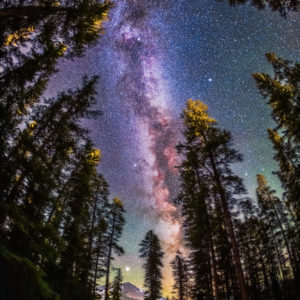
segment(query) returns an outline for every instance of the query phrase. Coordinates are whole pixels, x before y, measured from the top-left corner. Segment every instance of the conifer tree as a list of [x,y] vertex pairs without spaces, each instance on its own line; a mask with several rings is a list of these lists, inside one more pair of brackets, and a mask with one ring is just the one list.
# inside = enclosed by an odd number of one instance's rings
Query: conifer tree
[[288,204],[296,221],[298,222],[297,227],[299,227],[300,215],[300,161],[299,157],[300,139],[300,123],[299,119],[300,103],[299,99],[300,91],[299,87],[300,77],[300,64],[293,65],[287,61],[276,57],[274,53],[267,53],[267,58],[273,67],[274,77],[264,73],[255,73],[253,76],[256,81],[258,88],[263,96],[268,99],[268,103],[272,109],[272,118],[276,123],[276,127],[272,129],[268,129],[270,138],[273,144],[275,152],[275,159],[279,165],[280,171],[276,173],[282,184],[284,191],[284,199]]
[[[268,53],[266,56],[273,68],[274,74],[273,76],[263,73],[255,73],[253,76],[261,93],[267,100],[272,109],[272,117],[277,126],[272,129],[268,129],[269,137],[273,144],[275,152],[274,158],[278,162],[279,170],[275,172],[282,184],[283,190],[283,199],[286,206],[280,201],[275,201],[277,206],[278,213],[274,215],[282,218],[283,226],[281,226],[280,232],[286,231],[283,241],[288,252],[288,256],[293,270],[296,286],[299,286],[299,277],[300,253],[299,255],[300,235],[299,225],[300,219],[300,161],[299,157],[300,141],[300,137],[299,132],[300,128],[299,115],[300,108],[299,93],[300,71],[300,64],[295,64],[277,57],[274,53]],[[287,211],[289,216],[285,216]]]
[[250,200],[248,200],[240,203],[240,209],[244,217],[244,221],[237,220],[237,227],[238,237],[244,262],[245,271],[246,271],[249,290],[251,297],[262,297],[273,299],[282,299],[282,288],[280,282],[280,276],[279,262],[282,258],[280,250],[277,244],[274,240],[274,233],[270,231],[270,227],[262,217],[258,207],[255,207]]
[[[186,160],[198,182],[198,186],[202,188],[201,193],[203,198],[202,202],[195,200],[205,207],[206,212],[203,217],[208,221],[209,207],[206,203],[214,203],[214,207],[219,209],[228,235],[233,257],[235,273],[242,298],[243,299],[248,299],[246,286],[244,278],[234,226],[230,210],[234,196],[243,194],[245,192],[241,178],[233,174],[230,168],[231,164],[237,162],[241,161],[241,156],[231,147],[231,136],[229,132],[219,129],[216,125],[216,121],[207,114],[207,106],[200,101],[189,100],[183,113],[183,117],[185,128],[184,134],[186,141],[178,145],[179,152],[185,156]],[[209,245],[209,239],[205,239],[208,243],[206,253],[209,253],[209,249],[215,249]],[[210,262],[210,257],[207,260],[208,271],[211,269]],[[209,277],[217,273],[213,271],[211,274],[207,273]],[[210,299],[212,296],[208,293],[205,298]],[[181,167],[185,173],[185,164]],[[212,282],[210,279],[206,282]]]
[[109,299],[110,282],[109,279],[111,266],[111,262],[113,259],[113,255],[114,251],[117,255],[122,255],[124,252],[123,248],[119,246],[118,242],[119,242],[123,229],[125,222],[124,216],[125,210],[124,212],[123,204],[120,199],[114,198],[112,202],[109,207],[107,221],[107,251],[106,258],[105,275],[106,279],[105,284],[105,300]]
[[188,290],[189,286],[188,285],[189,281],[188,266],[187,262],[183,256],[180,250],[178,250],[174,259],[171,263],[174,279],[175,283],[173,287],[174,292],[176,292],[179,300],[187,300],[188,298]]
[[[1,248],[0,257],[2,268],[0,273],[2,289],[9,299],[52,299],[58,295],[66,299],[87,299],[91,297],[95,273],[99,278],[100,268],[99,257],[105,253],[107,246],[104,242],[106,230],[107,200],[108,191],[106,182],[97,172],[96,168],[100,158],[100,151],[94,148],[88,138],[85,131],[79,125],[80,118],[92,116],[95,112],[88,109],[94,101],[94,85],[96,78],[84,81],[82,88],[60,94],[57,98],[37,104],[26,124],[10,147],[10,155],[3,167],[8,179],[2,185],[2,212]],[[12,280],[17,272],[19,277],[18,281]],[[22,286],[21,282],[25,282],[27,276],[29,284]]]
[[[0,4],[0,67],[1,71],[0,82],[0,164],[3,165],[10,159],[11,145],[10,141],[16,140],[19,134],[19,130],[23,123],[28,121],[28,117],[38,98],[43,94],[48,80],[55,69],[55,65],[61,56],[69,57],[81,55],[88,45],[96,41],[102,32],[102,23],[106,18],[108,9],[110,5],[91,0],[50,2],[38,1],[6,1]],[[0,171],[0,182],[5,184],[0,189],[0,200],[3,196],[2,192],[5,188],[6,180],[11,177],[3,172]],[[34,13],[37,9],[40,13]]]
[[122,296],[122,279],[123,281],[122,273],[120,268],[118,268],[117,271],[117,273],[114,280],[112,284],[112,293],[111,291],[112,296],[111,299],[114,300],[121,300]]
[[59,58],[63,56],[70,57],[82,54],[87,45],[93,43],[102,31],[102,22],[105,18],[109,5],[95,1],[64,1],[59,3],[40,1],[8,1],[0,5],[0,66],[1,70],[0,85],[0,227],[1,242],[0,247],[0,260],[1,268],[0,277],[2,294],[8,299],[87,299],[91,298],[95,289],[96,279],[103,274],[103,264],[101,259],[107,252],[107,229],[108,191],[107,184],[96,168],[100,158],[100,151],[94,148],[84,129],[79,125],[81,118],[88,118],[96,113],[89,108],[94,102],[94,86],[96,78],[90,80],[84,79],[82,87],[74,91],[65,92],[52,99],[41,99],[42,94]]
[[298,287],[299,277],[299,257],[298,259],[299,252],[297,248],[295,240],[293,240],[292,236],[288,239],[289,222],[287,218],[287,214],[284,205],[280,199],[275,196],[275,191],[268,186],[265,178],[262,174],[258,174],[257,177],[258,186],[257,189],[257,193],[258,203],[261,209],[262,219],[264,219],[268,226],[270,231],[272,238],[277,241],[277,245],[285,249],[289,262],[288,264],[291,268],[290,272],[295,281],[295,286]]
[[139,254],[141,258],[144,258],[145,260],[143,267],[145,271],[144,284],[146,290],[144,298],[147,300],[156,300],[161,297],[162,283],[162,277],[161,270],[163,266],[162,262],[163,254],[157,235],[151,230],[146,233],[145,237],[140,244]]
[[[0,25],[2,29],[0,37],[0,44],[6,46],[12,45],[17,46],[25,42],[29,39],[32,46],[39,49],[39,39],[31,40],[32,36],[31,33],[34,32],[42,36],[50,31],[53,34],[52,39],[56,44],[63,44],[68,49],[65,49],[69,55],[78,55],[82,54],[87,45],[95,42],[102,30],[102,21],[106,16],[110,3],[106,1],[85,0],[71,1],[63,0],[59,2],[35,0],[36,1],[8,1],[0,5]],[[5,55],[6,49],[0,51],[0,56]]]

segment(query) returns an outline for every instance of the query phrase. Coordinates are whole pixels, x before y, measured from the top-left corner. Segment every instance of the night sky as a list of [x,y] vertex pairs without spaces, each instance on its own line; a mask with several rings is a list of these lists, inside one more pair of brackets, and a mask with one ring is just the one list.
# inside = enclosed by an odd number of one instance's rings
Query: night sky
[[232,132],[236,148],[243,154],[244,162],[234,167],[235,171],[243,177],[250,196],[255,199],[256,173],[264,173],[273,187],[280,191],[280,185],[272,173],[276,165],[272,158],[272,146],[268,139],[266,129],[273,126],[269,109],[258,92],[250,73],[272,71],[265,58],[265,52],[275,52],[278,56],[294,61],[300,61],[300,13],[292,13],[285,19],[270,10],[258,11],[250,6],[230,7],[227,2],[208,0],[151,1],[143,0],[117,0],[110,14],[109,21],[105,24],[106,32],[95,46],[89,49],[83,58],[59,61],[59,71],[50,82],[46,96],[53,96],[56,92],[78,86],[83,74],[99,76],[97,106],[104,113],[96,119],[84,121],[83,125],[89,129],[93,141],[101,150],[103,157],[98,169],[109,182],[112,197],[118,197],[124,202],[127,220],[121,243],[127,253],[114,261],[115,267],[122,267],[125,280],[143,288],[142,260],[138,259],[138,245],[148,230],[153,228],[159,236],[165,251],[164,286],[164,296],[169,293],[172,282],[169,263],[177,249],[182,247],[180,218],[177,210],[170,201],[175,198],[178,191],[177,173],[175,167],[179,161],[174,146],[182,138],[180,114],[188,98],[199,99],[208,105],[210,114],[218,120],[219,124]]

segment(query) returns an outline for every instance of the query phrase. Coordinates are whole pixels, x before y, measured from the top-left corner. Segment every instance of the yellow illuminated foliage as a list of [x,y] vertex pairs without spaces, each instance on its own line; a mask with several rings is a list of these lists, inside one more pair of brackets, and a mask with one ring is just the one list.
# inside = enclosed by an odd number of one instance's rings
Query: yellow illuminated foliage
[[118,198],[117,197],[113,199],[114,203],[119,206],[122,206],[123,208],[123,204],[122,201]]
[[63,56],[67,49],[67,46],[65,44],[61,43],[59,48],[58,55]]
[[91,25],[90,32],[104,33],[103,32],[103,23],[107,21],[108,21],[108,14],[107,12],[103,12],[102,15],[96,18],[95,19],[92,26]]
[[36,127],[37,123],[35,120],[29,123],[29,128],[34,129]]
[[22,28],[19,30],[13,33],[8,35],[4,43],[5,46],[17,46],[17,44],[22,38],[22,40],[27,39],[29,38],[30,34],[34,31],[34,27],[33,26],[26,28]]
[[267,182],[265,176],[261,174],[259,174],[257,175],[258,189],[259,189],[263,187],[264,188],[267,184]]
[[268,129],[268,132],[270,140],[275,144],[282,144],[282,139],[280,135],[275,131],[270,129]]
[[210,117],[207,111],[208,108],[206,104],[199,100],[195,100],[189,99],[187,102],[186,107],[184,110],[184,122],[187,127],[190,128],[192,127],[195,131],[195,136],[199,136],[202,130],[207,128],[216,123],[216,120]]
[[100,150],[96,148],[94,149],[93,150],[93,151],[89,153],[88,158],[89,156],[89,162],[92,164],[97,165],[100,161],[102,155]]
[[68,156],[69,155],[73,154],[73,148],[71,147],[70,146],[68,150],[67,151]]

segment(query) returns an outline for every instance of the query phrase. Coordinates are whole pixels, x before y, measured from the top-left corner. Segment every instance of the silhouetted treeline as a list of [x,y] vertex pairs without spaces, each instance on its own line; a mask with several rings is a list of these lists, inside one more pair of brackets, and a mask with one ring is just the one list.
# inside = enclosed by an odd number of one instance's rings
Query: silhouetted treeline
[[83,78],[82,86],[74,90],[61,93],[51,99],[44,99],[42,95],[60,57],[68,58],[81,55],[86,47],[95,42],[102,30],[102,23],[106,17],[108,6],[95,1],[8,1],[0,3],[0,177],[0,299],[94,299],[97,280],[105,274],[109,286],[109,270],[114,253],[121,254],[122,250],[118,245],[124,222],[124,211],[122,203],[119,199],[109,200],[108,184],[96,169],[102,154],[93,145],[88,136],[88,132],[80,125],[80,121],[98,114],[92,108],[94,103],[96,78]]
[[[186,244],[190,251],[187,270],[188,275],[179,276],[184,259],[177,255],[174,261],[176,283],[175,288],[179,299],[187,299],[188,287],[191,286],[191,299],[254,299],[300,299],[300,154],[300,66],[278,58],[273,54],[267,54],[267,58],[274,68],[274,76],[256,73],[253,76],[262,95],[267,99],[272,111],[272,116],[276,124],[273,129],[268,129],[269,136],[274,146],[275,154],[274,158],[278,163],[279,169],[275,172],[282,184],[283,194],[280,198],[274,189],[268,184],[264,175],[257,174],[257,199],[246,198],[242,179],[232,172],[232,164],[242,161],[241,155],[234,149],[230,132],[223,130],[207,112],[207,106],[199,100],[189,100],[182,115],[185,141],[176,146],[183,159],[180,168],[181,191],[176,202],[182,211]],[[181,283],[185,277],[190,279],[185,288]]]
[[251,4],[258,9],[272,9],[270,10],[275,11],[279,12],[282,17],[287,17],[288,12],[291,11],[298,11],[300,7],[300,3],[299,0],[228,0],[228,2],[232,5],[244,4],[249,3]]

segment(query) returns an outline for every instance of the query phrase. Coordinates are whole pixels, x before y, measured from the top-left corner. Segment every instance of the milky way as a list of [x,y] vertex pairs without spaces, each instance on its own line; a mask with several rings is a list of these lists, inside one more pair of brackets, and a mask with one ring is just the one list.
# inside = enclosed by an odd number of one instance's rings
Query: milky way
[[120,67],[117,86],[119,92],[134,112],[138,129],[137,138],[139,142],[139,150],[144,159],[141,163],[145,190],[148,192],[148,197],[143,200],[145,205],[154,208],[161,218],[159,225],[163,226],[164,231],[158,228],[158,233],[163,235],[162,242],[170,248],[177,251],[181,239],[179,222],[176,208],[170,201],[170,194],[169,185],[176,175],[176,154],[175,145],[178,140],[178,131],[171,112],[168,92],[165,87],[166,83],[163,78],[161,70],[159,49],[157,43],[157,35],[148,24],[150,8],[146,1],[141,1],[127,0],[119,4],[119,9],[114,16],[118,18],[113,23],[113,34],[115,41],[114,49],[119,57]]
[[[146,1],[127,0],[118,4],[119,6],[114,15],[112,34],[114,38],[114,50],[117,54],[119,65],[117,85],[118,92],[125,99],[124,104],[132,109],[136,119],[137,132],[136,137],[139,142],[138,150],[143,159],[140,163],[144,189],[147,196],[142,199],[144,206],[155,210],[159,217],[157,223],[152,225],[161,239],[166,254],[165,264],[170,264],[168,257],[173,255],[181,246],[181,227],[177,209],[171,202],[170,186],[175,179],[177,158],[175,147],[179,133],[170,109],[171,108],[170,97],[166,88],[167,84],[163,77],[160,63],[161,57],[157,33],[148,24],[149,20],[150,8]],[[170,277],[170,273],[165,271],[165,276]]]

